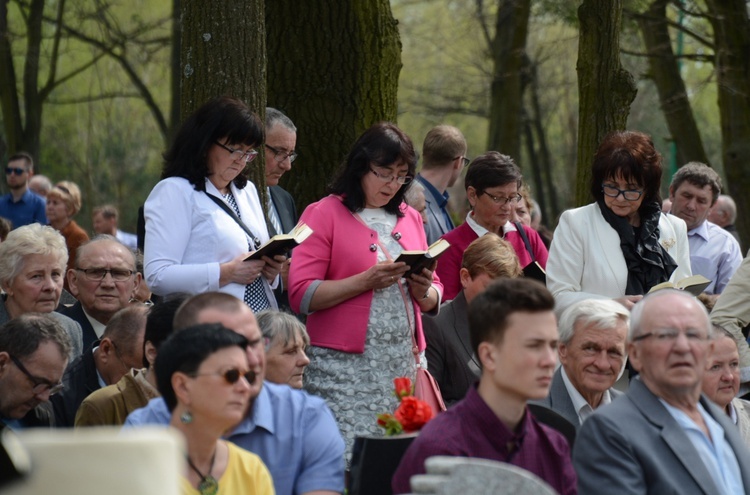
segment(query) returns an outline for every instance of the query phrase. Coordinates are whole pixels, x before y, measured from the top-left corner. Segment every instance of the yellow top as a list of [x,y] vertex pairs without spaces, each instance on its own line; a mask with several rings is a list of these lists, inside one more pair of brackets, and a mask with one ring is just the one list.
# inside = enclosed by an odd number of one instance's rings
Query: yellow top
[[[218,481],[218,490],[217,495],[274,495],[275,493],[270,473],[262,461],[258,456],[243,449],[231,443],[227,442],[229,450],[227,468]],[[181,480],[183,495],[200,495],[199,491],[190,484],[184,476]]]

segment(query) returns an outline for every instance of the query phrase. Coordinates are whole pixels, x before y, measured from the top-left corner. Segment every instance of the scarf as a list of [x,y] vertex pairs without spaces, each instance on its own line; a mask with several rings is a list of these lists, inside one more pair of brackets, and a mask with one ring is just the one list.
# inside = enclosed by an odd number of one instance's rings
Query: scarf
[[628,270],[627,284],[625,295],[639,295],[647,293],[653,286],[669,280],[671,275],[677,267],[676,263],[659,241],[659,222],[661,211],[659,203],[655,201],[641,206],[640,213],[641,226],[635,229],[628,223],[627,219],[616,215],[605,204],[602,199],[597,202],[604,218],[620,237],[620,245]]

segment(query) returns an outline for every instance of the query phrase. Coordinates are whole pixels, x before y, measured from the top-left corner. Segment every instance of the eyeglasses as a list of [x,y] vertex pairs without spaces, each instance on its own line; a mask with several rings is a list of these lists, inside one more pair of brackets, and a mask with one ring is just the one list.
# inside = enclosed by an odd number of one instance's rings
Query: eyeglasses
[[265,147],[269,149],[274,154],[274,158],[277,163],[281,163],[288,158],[291,163],[295,161],[298,155],[295,151],[288,152],[275,148],[265,143]]
[[33,392],[36,395],[41,394],[48,391],[50,396],[51,396],[59,392],[64,388],[63,382],[53,383],[46,379],[38,377],[30,373],[20,361],[14,355],[9,355],[10,358],[20,371],[29,378],[34,385]]
[[12,167],[6,167],[5,169],[6,175],[10,175],[13,174],[18,175],[22,175],[28,171],[24,168]]
[[76,268],[77,271],[83,272],[86,278],[92,281],[102,281],[106,276],[109,273],[114,281],[118,281],[120,282],[128,280],[135,272],[132,270],[112,268],[114,269],[96,268],[85,269],[81,268]]
[[658,343],[665,343],[674,344],[680,335],[684,335],[688,341],[688,342],[697,344],[708,340],[707,336],[696,330],[688,330],[684,332],[681,332],[675,329],[662,329],[652,332],[648,332],[637,336],[632,339],[634,343],[640,341],[653,337]]
[[626,201],[637,201],[642,195],[644,191],[642,190],[623,190],[611,185],[602,184],[602,191],[607,197],[617,198],[621,193]]
[[490,198],[495,204],[504,205],[509,204],[516,204],[523,198],[519,193],[514,196],[508,197],[499,196],[495,196],[485,191],[481,191],[478,195],[484,194]]
[[229,152],[233,160],[233,161],[244,160],[245,163],[249,163],[255,159],[258,153],[258,151],[254,149],[248,150],[247,152],[240,150],[231,148],[215,140],[215,144],[219,146]]
[[232,385],[238,382],[242,376],[250,384],[256,380],[256,372],[252,370],[243,373],[238,368],[232,368],[222,373],[218,372],[204,373],[195,373],[190,376],[194,377],[205,376],[222,376],[228,384]]
[[[468,166],[471,160],[468,157],[464,156],[457,156],[456,158],[461,158],[463,163],[464,168],[465,167]],[[455,160],[455,158],[453,159]]]
[[375,169],[370,168],[370,170],[377,178],[386,183],[390,183],[395,180],[397,183],[402,185],[407,184],[413,180],[413,177],[406,175],[408,176],[387,175],[383,175],[374,170]]

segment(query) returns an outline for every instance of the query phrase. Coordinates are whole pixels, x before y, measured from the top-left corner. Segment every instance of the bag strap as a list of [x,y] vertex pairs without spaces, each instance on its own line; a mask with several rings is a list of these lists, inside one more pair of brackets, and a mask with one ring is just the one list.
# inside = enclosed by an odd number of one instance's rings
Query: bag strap
[[259,239],[245,224],[237,215],[229,205],[228,205],[222,200],[206,191],[204,191],[207,196],[223,210],[242,228],[244,232],[248,235],[255,245],[256,250],[259,247],[260,243]]
[[535,262],[536,258],[525,230],[520,222],[513,222],[514,227],[515,226],[519,233],[531,258],[531,263]]

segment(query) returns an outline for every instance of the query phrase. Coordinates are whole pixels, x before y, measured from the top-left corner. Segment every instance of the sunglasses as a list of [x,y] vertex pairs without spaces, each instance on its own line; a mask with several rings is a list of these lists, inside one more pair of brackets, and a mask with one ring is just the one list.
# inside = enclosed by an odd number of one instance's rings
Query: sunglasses
[[232,368],[222,373],[218,372],[206,373],[196,373],[191,375],[192,377],[205,376],[222,376],[228,384],[232,385],[237,383],[242,376],[250,385],[256,380],[256,372],[252,370],[243,373],[238,368]]
[[15,174],[16,175],[22,175],[26,172],[26,168],[10,167],[6,167],[5,171],[7,175]]

